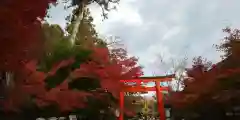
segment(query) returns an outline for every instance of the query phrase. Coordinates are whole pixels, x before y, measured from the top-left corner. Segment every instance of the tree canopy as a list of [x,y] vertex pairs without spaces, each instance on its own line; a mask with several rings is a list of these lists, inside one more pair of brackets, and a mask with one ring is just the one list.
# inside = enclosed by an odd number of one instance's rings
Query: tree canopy
[[[185,117],[189,117],[190,113],[189,111],[193,111],[202,117],[203,117],[207,110],[212,109],[212,111],[218,111],[218,113],[213,113],[212,116],[214,116],[214,114],[224,120],[227,119],[225,115],[229,109],[233,109],[234,107],[239,105],[239,90],[239,62],[238,64],[240,54],[239,53],[239,47],[237,47],[239,43],[239,33],[237,29],[233,30],[229,28],[223,30],[229,34],[225,37],[223,43],[217,46],[217,49],[223,51],[225,53],[222,61],[216,64],[213,64],[202,57],[198,57],[194,59],[192,68],[187,70],[188,78],[186,78],[184,83],[185,87],[183,91],[173,92],[171,97],[171,101],[175,109],[179,109],[186,112]],[[210,118],[213,119],[220,119],[220,118]],[[205,117],[201,119],[206,119]]]
[[39,54],[38,54],[42,44],[40,37],[41,24],[41,20],[45,17],[49,3],[53,3],[57,1],[53,0],[49,0],[33,1],[28,0],[16,1],[2,0],[1,2],[0,11],[1,15],[0,19],[1,25],[1,34],[0,38],[1,44],[0,61],[1,65],[0,66],[0,70],[13,71],[19,71],[22,67],[24,63],[30,59],[37,58]]
[[[78,29],[76,44],[72,45],[69,40],[73,24],[70,20],[66,29],[67,33],[58,25],[50,24],[37,20],[37,15],[31,19],[36,19],[38,27],[37,32],[29,28],[28,34],[23,34],[19,27],[24,27],[22,26],[13,26],[19,31],[12,31],[14,35],[10,37],[17,37],[17,35],[27,35],[23,38],[19,37],[19,45],[25,38],[31,40],[29,42],[30,48],[35,39],[40,41],[41,45],[37,44],[40,51],[37,53],[30,49],[26,51],[34,53],[31,55],[38,55],[34,57],[25,58],[17,52],[25,49],[21,46],[16,52],[16,57],[9,57],[8,60],[9,63],[14,60],[25,60],[21,65],[21,76],[16,76],[14,79],[14,87],[8,90],[8,94],[7,98],[4,102],[5,111],[15,111],[20,112],[27,111],[37,116],[49,116],[49,112],[55,115],[73,113],[79,113],[94,117],[93,119],[99,119],[98,115],[100,110],[110,111],[109,107],[117,103],[120,89],[122,85],[119,81],[122,79],[129,79],[143,75],[142,74],[141,67],[137,65],[137,58],[133,57],[129,57],[126,50],[122,48],[108,48],[108,43],[98,36],[93,24],[92,23],[93,19],[90,15],[89,10],[86,10],[81,24]],[[17,39],[16,39],[10,44],[17,45]],[[10,22],[6,23],[6,29],[8,26],[12,26]],[[46,2],[46,8],[44,9],[46,12],[48,5]],[[37,36],[31,37],[36,32]],[[9,68],[7,65],[1,68]],[[18,66],[12,66],[13,69]],[[47,13],[45,12],[42,17]],[[43,13],[43,7],[41,9]],[[14,65],[13,62],[10,64]],[[27,19],[23,17],[22,19]],[[3,45],[8,45],[4,43]],[[19,59],[17,57],[19,55]]]

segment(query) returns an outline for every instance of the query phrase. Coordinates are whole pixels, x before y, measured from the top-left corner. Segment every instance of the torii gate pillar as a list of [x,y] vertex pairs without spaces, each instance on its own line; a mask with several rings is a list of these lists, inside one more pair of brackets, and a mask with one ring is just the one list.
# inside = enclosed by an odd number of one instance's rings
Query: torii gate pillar
[[166,120],[165,107],[164,109],[163,95],[161,92],[160,87],[160,82],[158,81],[155,82],[156,86],[156,93],[157,99],[158,109],[160,116],[161,120]]

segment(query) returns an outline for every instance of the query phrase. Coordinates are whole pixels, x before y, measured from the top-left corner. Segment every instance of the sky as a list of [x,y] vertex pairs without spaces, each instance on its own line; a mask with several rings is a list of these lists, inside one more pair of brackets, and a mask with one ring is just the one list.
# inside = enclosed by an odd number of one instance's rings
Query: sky
[[[240,17],[238,14],[240,2],[239,0],[121,0],[117,10],[109,13],[109,19],[102,21],[101,13],[101,9],[94,4],[89,6],[91,13],[94,18],[94,23],[98,32],[103,36],[115,36],[120,37],[130,55],[133,55],[139,58],[139,64],[144,67],[144,72],[146,76],[157,75],[163,75],[171,69],[173,65],[173,61],[181,60],[185,57],[188,57],[187,66],[191,65],[192,58],[198,56],[202,56],[215,63],[221,60],[220,58],[220,54],[213,45],[220,43],[225,34],[221,30],[228,26],[235,28],[240,28]],[[60,4],[56,7],[50,9],[50,15],[53,17],[47,20],[51,23],[60,24],[63,28],[65,25],[64,17],[71,13],[71,10],[63,11],[63,4]]]

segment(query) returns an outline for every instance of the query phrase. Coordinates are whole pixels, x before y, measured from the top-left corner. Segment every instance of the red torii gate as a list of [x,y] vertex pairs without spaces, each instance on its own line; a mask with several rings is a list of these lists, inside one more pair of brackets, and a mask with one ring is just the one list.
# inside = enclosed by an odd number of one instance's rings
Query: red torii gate
[[[123,80],[120,81],[126,83],[132,82],[137,84],[134,86],[128,85],[124,85],[121,92],[120,93],[120,113],[119,120],[123,120],[124,112],[124,92],[141,92],[156,91],[157,100],[158,106],[158,110],[160,115],[160,119],[162,120],[166,120],[164,105],[163,98],[163,93],[162,95],[161,91],[168,91],[169,89],[169,87],[162,87],[160,86],[160,82],[166,82],[171,81],[174,75],[169,75],[167,76],[146,77],[141,77],[137,79]],[[151,82],[155,82],[155,87],[147,87],[141,86],[141,83],[148,83]]]

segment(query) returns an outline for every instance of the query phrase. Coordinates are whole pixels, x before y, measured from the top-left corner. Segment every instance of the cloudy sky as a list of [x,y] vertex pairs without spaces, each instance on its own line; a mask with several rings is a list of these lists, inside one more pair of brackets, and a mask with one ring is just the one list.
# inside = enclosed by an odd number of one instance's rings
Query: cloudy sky
[[[112,35],[120,37],[125,45],[130,54],[138,57],[140,64],[144,66],[145,75],[152,75],[153,73],[157,75],[162,75],[170,69],[172,65],[171,59],[180,60],[186,56],[189,58],[188,63],[190,66],[192,57],[199,56],[205,57],[209,60],[216,62],[220,60],[220,55],[213,46],[213,44],[219,44],[220,40],[225,36],[222,32],[222,28],[228,26],[236,28],[240,28],[240,16],[237,11],[240,11],[240,0],[121,0],[117,11],[112,11],[109,15],[109,20],[101,21],[100,9],[95,5],[91,5],[90,8],[95,21],[96,27],[100,34],[107,36]],[[52,17],[48,22],[60,24],[63,28],[65,24],[64,17],[72,10],[64,11],[62,3],[60,5],[50,10],[50,14]],[[162,64],[159,56],[162,56],[164,62]]]

